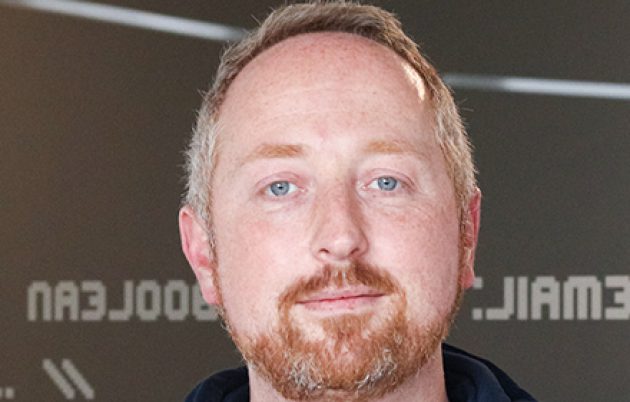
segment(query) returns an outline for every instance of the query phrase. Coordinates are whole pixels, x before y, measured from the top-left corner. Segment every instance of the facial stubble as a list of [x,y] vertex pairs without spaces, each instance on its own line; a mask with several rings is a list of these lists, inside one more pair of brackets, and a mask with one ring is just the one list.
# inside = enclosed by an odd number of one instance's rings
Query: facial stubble
[[[385,271],[367,264],[355,263],[345,267],[326,266],[315,276],[298,281],[285,290],[279,299],[278,308],[278,323],[266,332],[253,335],[240,334],[235,330],[223,308],[219,309],[227,329],[247,363],[252,366],[285,398],[296,400],[365,400],[381,396],[393,390],[427,364],[447,334],[459,306],[462,292],[459,284],[455,300],[448,314],[433,322],[417,322],[407,319],[407,298],[399,283]],[[300,301],[321,290],[339,288],[343,286],[366,286],[382,295],[379,301],[383,303],[380,310],[330,316],[315,319],[324,336],[316,340],[295,317]],[[222,307],[219,278],[215,275],[215,283],[219,293],[219,300]]]

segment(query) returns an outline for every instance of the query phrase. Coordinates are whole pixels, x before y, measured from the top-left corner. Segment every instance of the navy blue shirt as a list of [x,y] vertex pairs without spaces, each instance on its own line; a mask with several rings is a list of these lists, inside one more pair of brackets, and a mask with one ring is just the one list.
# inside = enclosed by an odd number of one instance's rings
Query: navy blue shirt
[[[500,369],[490,362],[449,345],[443,344],[442,349],[444,366],[446,390],[450,402],[536,402],[532,396],[522,389]],[[213,375],[196,386],[184,402],[249,402],[249,389],[248,372],[246,366],[234,369],[226,370]]]

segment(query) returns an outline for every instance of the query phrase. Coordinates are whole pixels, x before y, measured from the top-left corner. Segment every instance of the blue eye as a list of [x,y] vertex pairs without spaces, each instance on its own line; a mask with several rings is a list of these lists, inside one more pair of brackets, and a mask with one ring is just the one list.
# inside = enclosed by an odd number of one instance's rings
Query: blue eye
[[287,181],[277,181],[272,183],[267,187],[267,191],[271,193],[271,195],[278,197],[284,196],[296,190],[297,188],[295,185]]
[[380,190],[389,192],[395,190],[399,184],[398,180],[393,177],[389,176],[383,176],[371,182],[369,186],[371,188],[377,188]]

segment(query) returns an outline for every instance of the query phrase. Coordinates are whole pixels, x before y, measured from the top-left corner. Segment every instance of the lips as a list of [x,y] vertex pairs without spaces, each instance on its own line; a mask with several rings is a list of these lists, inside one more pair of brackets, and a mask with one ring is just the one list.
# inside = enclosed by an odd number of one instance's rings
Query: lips
[[359,287],[327,289],[311,294],[297,301],[297,304],[311,310],[325,310],[348,309],[352,309],[370,305],[374,303],[385,294],[369,287],[359,286]]

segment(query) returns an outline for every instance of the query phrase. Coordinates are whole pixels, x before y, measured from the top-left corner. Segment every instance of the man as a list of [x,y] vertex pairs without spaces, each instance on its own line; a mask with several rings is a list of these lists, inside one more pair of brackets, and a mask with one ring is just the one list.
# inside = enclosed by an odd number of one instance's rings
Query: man
[[296,400],[345,401],[528,401],[533,399],[492,364],[442,344],[461,299],[463,290],[471,286],[479,221],[480,193],[477,189],[469,144],[450,92],[392,15],[378,8],[338,2],[293,5],[274,11],[259,28],[224,54],[213,86],[205,99],[188,153],[188,192],[179,216],[183,250],[199,282],[206,301],[217,306],[229,332],[244,357],[248,367],[219,373],[200,384],[188,397],[188,401],[273,401]]

